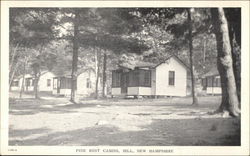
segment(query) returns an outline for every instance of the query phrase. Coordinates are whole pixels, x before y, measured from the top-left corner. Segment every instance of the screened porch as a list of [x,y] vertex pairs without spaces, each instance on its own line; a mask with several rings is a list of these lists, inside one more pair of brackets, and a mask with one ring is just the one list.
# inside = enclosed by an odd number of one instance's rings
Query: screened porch
[[140,69],[130,70],[124,70],[119,69],[121,70],[114,70],[112,73],[112,94],[117,94],[136,95],[142,95],[140,94],[150,95],[151,93],[151,70]]

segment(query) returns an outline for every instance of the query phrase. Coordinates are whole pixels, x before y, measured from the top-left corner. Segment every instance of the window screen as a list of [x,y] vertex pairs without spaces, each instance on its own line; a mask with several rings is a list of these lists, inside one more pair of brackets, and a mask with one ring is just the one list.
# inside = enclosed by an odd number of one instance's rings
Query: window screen
[[175,85],[175,72],[173,71],[169,71],[169,85]]

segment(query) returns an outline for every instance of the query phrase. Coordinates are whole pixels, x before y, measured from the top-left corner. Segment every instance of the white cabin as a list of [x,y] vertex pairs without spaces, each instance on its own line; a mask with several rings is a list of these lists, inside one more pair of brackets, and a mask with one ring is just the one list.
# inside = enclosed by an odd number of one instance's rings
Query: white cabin
[[90,96],[94,94],[95,92],[95,87],[96,75],[94,71],[92,70],[87,70],[85,71],[80,73],[77,78],[77,94],[81,96]]
[[[76,91],[76,95],[79,96],[85,97],[92,96],[95,92],[95,87],[96,75],[94,71],[95,70],[89,69],[85,70],[83,70],[78,72],[77,81]],[[71,75],[69,71],[67,74],[62,75],[58,75],[53,78],[53,94],[57,95],[70,96],[71,92]],[[100,85],[100,80],[99,82],[99,87]]]
[[188,68],[180,59],[173,55],[165,60],[164,62],[158,64],[154,64],[145,62],[140,62],[135,64],[134,68],[126,67],[122,66],[117,70],[112,71],[112,95],[115,96],[123,95],[130,96],[187,96],[187,74]]
[[[21,76],[18,78],[13,80],[12,84],[10,89],[13,91],[20,91],[22,87],[22,83],[24,82],[24,91],[34,91],[34,76],[30,74],[25,74],[25,78],[23,82],[23,76]],[[52,72],[46,71],[42,71],[41,74],[38,84],[38,91],[51,92],[52,92],[53,88],[52,84],[53,80],[53,76],[54,78],[55,76]]]

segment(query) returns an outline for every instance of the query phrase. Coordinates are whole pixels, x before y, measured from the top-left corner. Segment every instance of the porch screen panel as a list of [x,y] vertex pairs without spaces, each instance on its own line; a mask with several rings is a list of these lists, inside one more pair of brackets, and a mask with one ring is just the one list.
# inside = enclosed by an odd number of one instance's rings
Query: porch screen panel
[[202,80],[202,85],[203,87],[207,87],[207,80],[208,79],[204,78]]
[[214,81],[214,85],[212,86],[217,87],[221,87],[221,85],[220,78],[215,78]]
[[66,87],[65,78],[61,78],[60,81],[60,87],[61,89],[65,89]]
[[128,86],[131,87],[138,87],[139,85],[139,71],[137,70],[133,71],[130,71],[129,73]]
[[207,80],[207,87],[212,87],[213,85],[213,77],[208,77]]
[[66,78],[64,77],[60,79],[60,84],[61,84],[60,88],[63,89],[71,89],[71,79],[70,78]]
[[[63,77],[64,78],[61,78],[60,84],[61,84],[60,88],[63,89],[71,89],[71,78],[67,78]],[[76,86],[75,89],[77,89]]]
[[144,86],[149,87],[151,86],[151,71],[150,70],[146,70],[145,72],[144,70]]
[[149,70],[139,70],[139,78],[140,82],[139,83],[140,85],[138,86],[143,87],[150,87],[151,85],[151,71]]
[[[71,78],[65,78],[66,84],[65,82],[66,86],[66,89],[71,89],[71,83],[72,85]],[[78,89],[76,87],[76,83],[73,85],[75,85],[75,89]]]
[[218,87],[221,87],[221,79],[220,78],[216,78],[219,79],[217,81]]
[[140,70],[140,86],[145,87],[150,87],[151,85],[151,71],[149,70]]
[[120,85],[121,73],[113,71],[112,74],[112,87],[120,87]]

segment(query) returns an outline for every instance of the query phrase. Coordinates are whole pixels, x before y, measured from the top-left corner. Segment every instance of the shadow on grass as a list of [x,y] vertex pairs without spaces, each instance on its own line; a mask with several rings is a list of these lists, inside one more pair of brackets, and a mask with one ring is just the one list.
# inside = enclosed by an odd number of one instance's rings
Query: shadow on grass
[[24,129],[20,130],[10,128],[9,131],[9,136],[14,137],[26,137],[31,135],[36,134],[46,133],[50,131],[49,129],[45,128],[28,129]]
[[77,112],[77,109],[85,107],[95,107],[99,104],[66,104],[70,102],[68,101],[63,101],[51,100],[39,99],[28,98],[24,99],[10,99],[9,106],[9,114],[14,115],[31,115],[44,112],[49,113],[59,114],[59,113],[63,114],[64,113],[73,113]]
[[[35,138],[31,139],[17,140],[13,140],[9,141],[9,145],[26,146],[40,145],[47,146],[95,146],[100,145],[123,146],[240,146],[240,121],[236,119],[231,118],[227,119],[219,118],[214,118],[212,119],[202,119],[198,120],[192,119],[181,119],[155,120],[149,125],[141,127],[143,129],[140,131],[122,131],[114,126],[108,125],[103,125],[93,126],[89,128],[84,129],[80,129],[64,132],[58,132],[52,133]],[[34,133],[44,133],[46,129],[40,129],[29,130],[25,133],[17,130],[10,129],[10,137],[19,136],[22,134],[27,137],[29,132],[31,136]]]
[[[133,100],[129,99],[117,101],[116,99],[94,100],[90,100],[82,101],[78,104],[66,104],[70,101],[59,99],[35,99],[31,98],[21,99],[14,99],[10,98],[10,114],[15,115],[30,115],[39,113],[44,112],[57,114],[62,113],[73,113],[77,112],[79,108],[94,107],[110,107],[115,106],[130,107],[137,106],[141,107],[148,106],[154,106],[159,107],[160,111],[174,112],[179,111],[191,111],[195,110],[204,111],[210,111],[214,110],[218,107],[219,103],[219,97],[202,97],[200,101],[201,105],[197,106],[191,106],[189,97],[185,97],[181,98],[157,99],[148,99],[136,100],[138,99]],[[182,114],[185,115],[194,115],[192,114]]]

